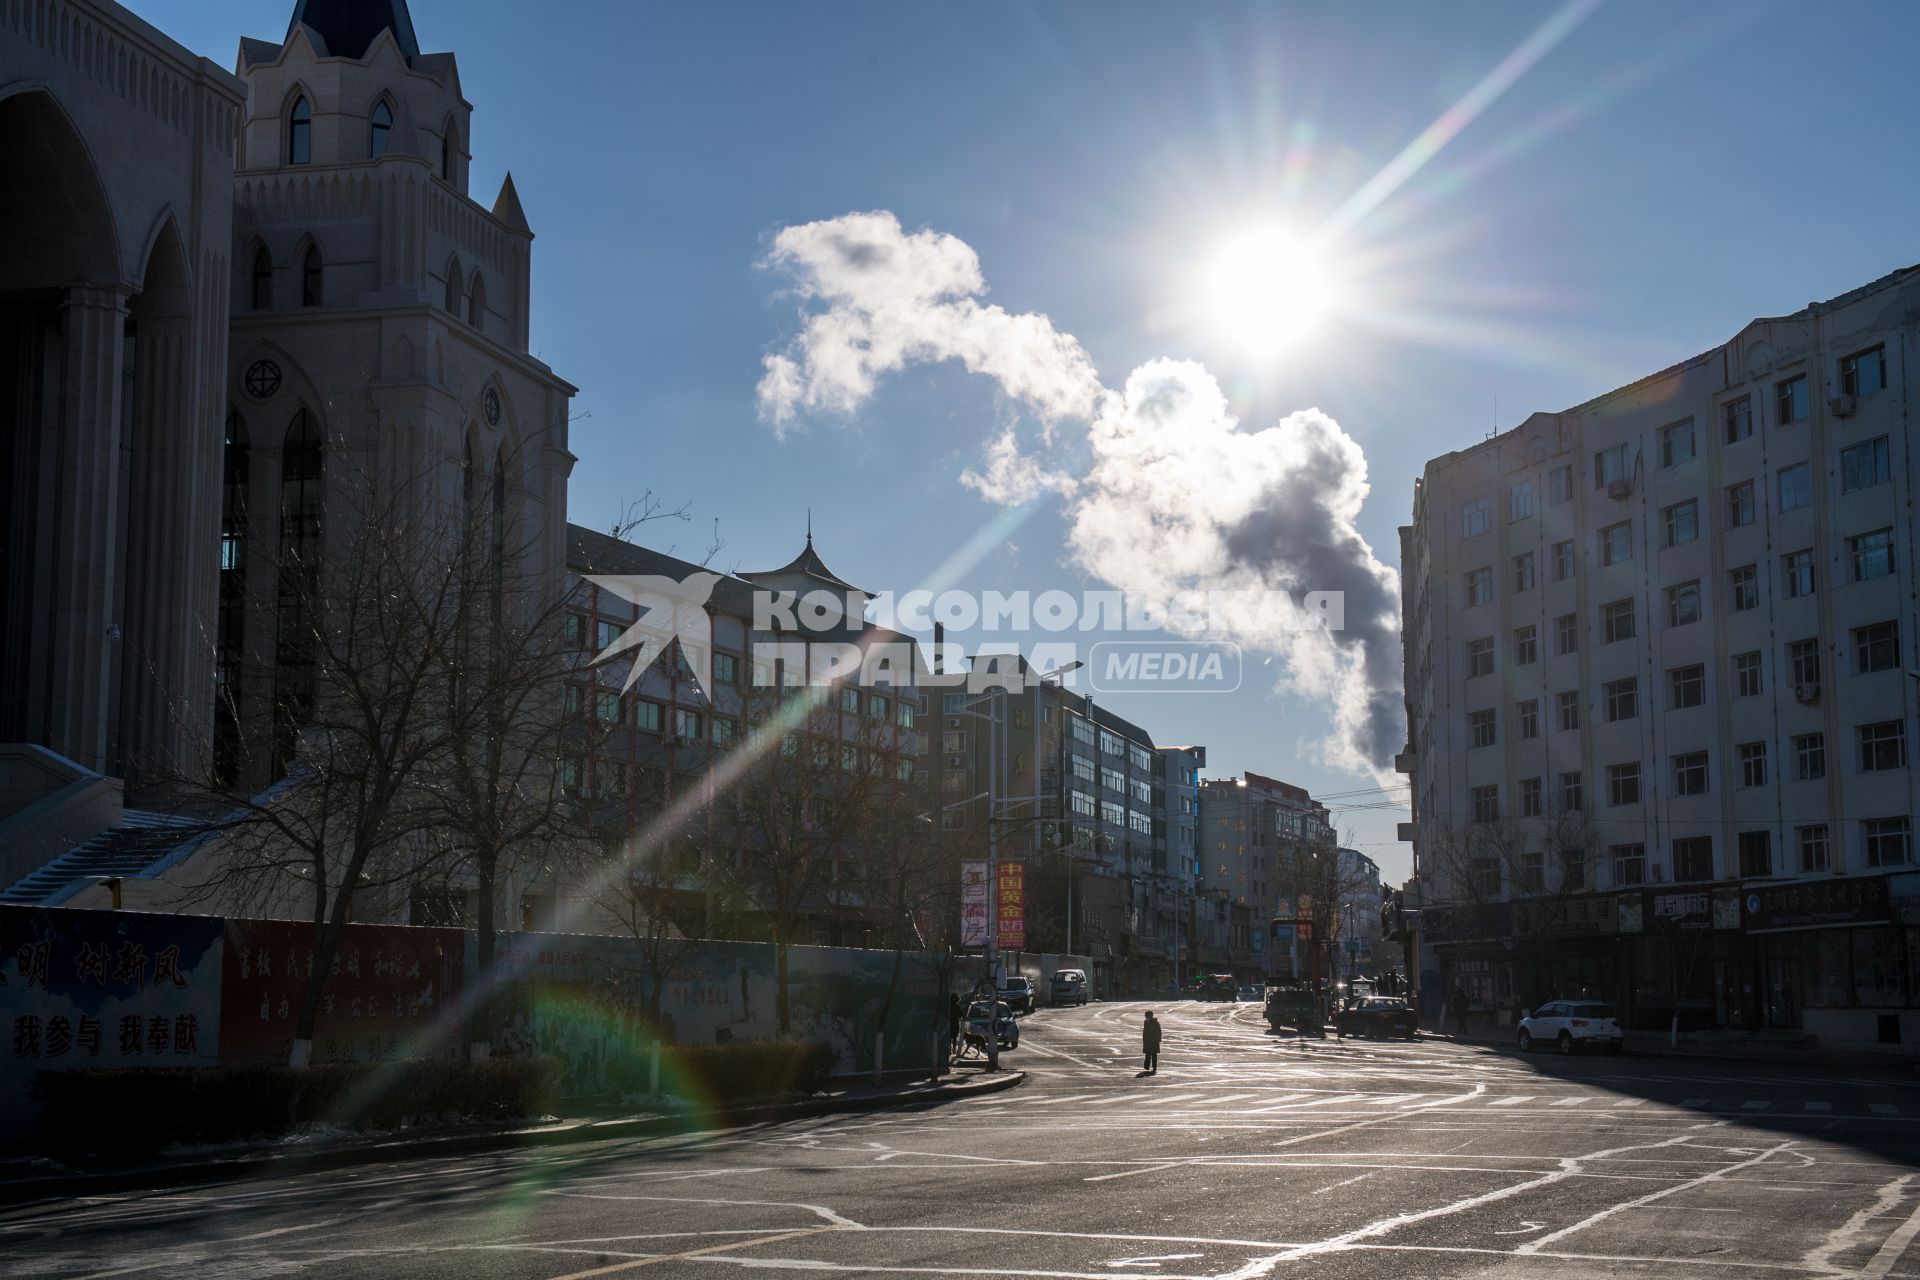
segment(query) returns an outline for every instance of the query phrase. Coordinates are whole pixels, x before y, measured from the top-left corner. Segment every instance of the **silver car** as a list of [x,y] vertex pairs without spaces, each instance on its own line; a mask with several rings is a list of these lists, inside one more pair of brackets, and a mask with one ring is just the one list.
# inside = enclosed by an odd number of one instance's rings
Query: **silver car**
[[1083,1006],[1088,1000],[1089,985],[1085,971],[1077,969],[1058,969],[1051,977],[1051,1005],[1058,1007],[1068,1005]]
[[1517,1039],[1521,1051],[1532,1051],[1536,1046],[1553,1045],[1563,1054],[1571,1054],[1589,1046],[1599,1047],[1610,1053],[1618,1053],[1624,1043],[1616,1011],[1611,1005],[1589,1000],[1563,1000],[1548,1002],[1520,1021]]

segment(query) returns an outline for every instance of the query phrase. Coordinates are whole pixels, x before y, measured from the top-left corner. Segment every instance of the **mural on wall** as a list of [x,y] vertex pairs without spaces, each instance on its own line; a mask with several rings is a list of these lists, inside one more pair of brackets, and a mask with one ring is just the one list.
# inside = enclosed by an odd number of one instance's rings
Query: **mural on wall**
[[29,1089],[35,1071],[122,1067],[213,1065],[220,1057],[220,998],[223,930],[218,918],[0,906],[0,1011],[10,1040],[4,1087],[16,1098]]
[[[465,935],[460,929],[349,924],[336,950],[314,1030],[313,1063],[457,1055],[460,1050],[459,1008]],[[225,953],[219,1004],[224,1033],[219,1060],[224,1064],[287,1061],[307,979],[315,959],[315,926],[303,921],[225,921]]]
[[[550,1056],[562,1064],[563,1090],[572,1093],[604,1092],[633,1086],[623,1077],[656,1038],[669,1045],[707,1045],[778,1038],[774,947],[764,943],[695,943],[673,966],[661,991],[659,1027],[647,1024],[651,978],[630,939],[584,935],[516,934],[502,937],[495,952],[503,1029],[496,1052]],[[894,970],[891,952],[799,946],[790,949],[791,1027],[795,1038],[825,1042],[837,1052],[836,1075],[868,1070]],[[936,1034],[944,1036],[944,970],[934,955],[903,954],[884,1049],[888,1068],[930,1067]]]

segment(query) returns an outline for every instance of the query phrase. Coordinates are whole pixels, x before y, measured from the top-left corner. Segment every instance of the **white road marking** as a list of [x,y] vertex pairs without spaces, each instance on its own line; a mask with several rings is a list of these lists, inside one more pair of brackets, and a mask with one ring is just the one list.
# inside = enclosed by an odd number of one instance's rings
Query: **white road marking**
[[1497,1100],[1489,1104],[1490,1106],[1501,1107],[1517,1106],[1533,1099],[1535,1095],[1518,1095]]
[[1638,1107],[1644,1105],[1647,1100],[1643,1098],[1630,1098],[1617,1101],[1612,1105],[1617,1109]]
[[1883,1280],[1892,1270],[1920,1231],[1920,1205],[1916,1205],[1909,1218],[1894,1231],[1859,1272],[1861,1280]]
[[1823,1101],[1809,1101],[1804,1104],[1804,1110],[1810,1112],[1830,1112],[1832,1109],[1832,1103]]
[[1635,1199],[1611,1205],[1568,1226],[1519,1247],[1516,1252],[1523,1254],[1535,1253],[1544,1246],[1564,1239],[1614,1216],[1707,1184],[1723,1181],[1733,1174],[1762,1163],[1779,1153],[1790,1149],[1794,1144],[1788,1140],[1740,1162],[1716,1168],[1705,1174]]
[[1591,1099],[1585,1095],[1575,1095],[1552,1102],[1548,1105],[1552,1107],[1569,1107],[1582,1105]]

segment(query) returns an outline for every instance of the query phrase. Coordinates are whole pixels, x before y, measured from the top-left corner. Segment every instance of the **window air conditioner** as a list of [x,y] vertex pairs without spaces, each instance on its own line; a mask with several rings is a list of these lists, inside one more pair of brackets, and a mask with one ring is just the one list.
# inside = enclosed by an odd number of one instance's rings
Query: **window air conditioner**
[[1856,412],[1857,400],[1853,394],[1841,394],[1830,399],[1829,406],[1833,415],[1837,417],[1850,417]]
[[1794,686],[1794,696],[1797,702],[1809,705],[1818,704],[1821,694],[1821,686],[1816,683],[1799,683]]
[[1611,480],[1607,487],[1609,496],[1617,500],[1624,500],[1632,494],[1632,486],[1630,481],[1624,478]]

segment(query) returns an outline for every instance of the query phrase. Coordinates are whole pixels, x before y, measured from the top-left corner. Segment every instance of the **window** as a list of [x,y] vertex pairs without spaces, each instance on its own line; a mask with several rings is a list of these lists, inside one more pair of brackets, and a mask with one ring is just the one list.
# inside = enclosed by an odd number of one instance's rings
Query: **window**
[[1698,536],[1698,502],[1690,499],[1664,509],[1666,547],[1679,546],[1696,540]]
[[1636,804],[1640,801],[1640,766],[1638,761],[1624,764],[1607,766],[1609,805],[1616,806]]
[[1675,839],[1672,844],[1674,872],[1673,879],[1679,881],[1710,880],[1714,878],[1711,837],[1702,836]]
[[303,260],[301,305],[308,307],[319,306],[322,302],[323,267],[321,256],[317,246],[309,245]]
[[601,619],[596,622],[596,633],[597,647],[602,650],[609,648],[618,640],[623,630],[623,625],[616,621]]
[[1669,669],[1670,708],[1681,709],[1700,706],[1704,704],[1704,666],[1697,664]]
[[483,276],[476,268],[472,278],[471,286],[468,293],[468,322],[470,326],[485,331],[486,293]]
[[1564,465],[1551,469],[1548,474],[1549,502],[1556,505],[1569,501],[1572,496],[1573,478],[1571,465]]
[[1599,534],[1601,564],[1606,567],[1632,559],[1631,538],[1631,521],[1623,521],[1602,529]]
[[1563,656],[1577,652],[1579,636],[1577,615],[1570,614],[1558,617],[1555,622],[1556,632],[1556,652]]
[[1736,753],[1740,771],[1740,786],[1749,788],[1766,787],[1768,778],[1766,742],[1751,742],[1736,745]]
[[265,247],[261,246],[255,252],[252,265],[251,294],[251,307],[256,310],[270,310],[272,303],[272,266],[271,259]]
[[1782,558],[1784,595],[1788,598],[1799,598],[1813,595],[1815,587],[1813,552],[1809,549],[1787,553]]
[[1472,821],[1476,823],[1490,823],[1499,820],[1499,812],[1498,785],[1489,785],[1471,788]]
[[1730,570],[1728,574],[1730,600],[1729,604],[1730,612],[1741,612],[1757,608],[1757,566],[1749,565]]
[[1513,569],[1514,591],[1521,592],[1532,590],[1535,585],[1535,558],[1533,552],[1527,552],[1513,558]]
[[1537,699],[1530,699],[1516,703],[1516,717],[1518,728],[1518,736],[1522,739],[1531,739],[1539,737],[1539,703]]
[[1558,784],[1559,804],[1562,812],[1580,812],[1584,806],[1584,798],[1582,776],[1578,771],[1559,773]]
[[1875,867],[1907,864],[1911,857],[1910,819],[1904,816],[1862,820],[1862,827],[1865,858],[1868,866]]
[[1699,622],[1701,615],[1701,602],[1700,583],[1696,580],[1667,588],[1666,595],[1669,628]]
[[716,651],[711,657],[713,678],[718,685],[737,685],[739,681],[740,662],[736,655]]
[[1821,668],[1819,643],[1815,638],[1789,642],[1787,649],[1791,681],[1798,687],[1812,686],[1817,688],[1821,678]]
[[1510,521],[1516,521],[1530,517],[1535,514],[1536,504],[1534,487],[1531,481],[1522,481],[1510,486]]
[[1892,530],[1888,528],[1848,538],[1854,580],[1863,581],[1892,575],[1894,567],[1894,555]]
[[1772,875],[1771,860],[1771,833],[1767,831],[1745,831],[1737,834],[1737,842],[1740,876],[1750,878],[1766,877]]
[[1485,604],[1491,601],[1493,593],[1491,567],[1482,567],[1469,572],[1465,579],[1466,603],[1469,608]]
[[1803,508],[1811,504],[1811,477],[1809,463],[1802,462],[1781,468],[1778,473],[1778,509],[1782,512]]
[[1708,782],[1708,756],[1704,751],[1672,756],[1675,794],[1679,796],[1701,795],[1706,793]]
[[840,700],[840,710],[845,713],[857,715],[861,712],[862,698],[861,691],[856,687],[847,687],[842,690]]
[[1469,872],[1473,892],[1483,899],[1498,896],[1501,890],[1501,871],[1499,859],[1489,857],[1477,857],[1471,860]]
[[622,720],[620,698],[618,691],[596,690],[593,696],[593,711],[595,719],[607,724],[618,724]]
[[1841,450],[1842,492],[1850,492],[1886,482],[1890,478],[1889,437],[1881,437]]
[[1733,655],[1732,664],[1736,697],[1758,697],[1762,691],[1762,658],[1758,651]]
[[1576,892],[1584,890],[1587,886],[1587,855],[1584,849],[1567,849],[1562,854],[1563,870],[1561,892]]
[[1845,357],[1840,362],[1841,393],[1862,397],[1873,394],[1883,388],[1886,380],[1884,347],[1877,347]]
[[1825,824],[1797,826],[1795,833],[1801,871],[1806,872],[1824,871],[1829,869],[1829,827]]
[[1543,804],[1542,780],[1539,776],[1520,779],[1520,795],[1521,815],[1525,817],[1538,817],[1542,815]]
[[1560,730],[1565,731],[1577,731],[1580,726],[1580,710],[1579,695],[1577,691],[1566,691],[1556,694],[1556,704]]
[[839,764],[843,772],[854,773],[859,771],[861,750],[856,744],[842,744],[840,748]]
[[1791,740],[1795,759],[1796,779],[1802,781],[1820,780],[1826,776],[1826,767],[1824,745],[1824,736],[1821,732],[1794,736]]
[[1621,887],[1637,886],[1645,883],[1645,846],[1638,843],[1611,847],[1610,851],[1613,861],[1615,885]]
[[704,738],[702,713],[694,710],[676,708],[674,712],[674,732],[677,737],[688,742],[701,742]]
[[1465,504],[1462,509],[1462,521],[1463,537],[1470,538],[1487,533],[1490,528],[1490,499],[1482,498]]
[[1635,634],[1635,618],[1634,603],[1630,598],[1608,603],[1602,607],[1604,643],[1613,643],[1633,638]]
[[1514,662],[1516,666],[1528,665],[1537,661],[1538,655],[1537,629],[1535,625],[1528,625],[1516,629],[1514,633]]
[[1518,888],[1538,892],[1545,888],[1544,859],[1544,852],[1536,849],[1522,850],[1517,877]]
[[1723,406],[1724,439],[1727,444],[1733,444],[1751,437],[1752,428],[1751,397],[1743,395]]
[[639,729],[649,732],[658,733],[662,731],[664,724],[664,708],[660,703],[644,700],[637,700],[632,704],[634,722]]
[[1494,667],[1493,639],[1489,638],[1469,642],[1467,649],[1467,671],[1468,679],[1492,674]]
[[378,158],[386,152],[393,124],[393,113],[388,103],[383,99],[375,103],[371,114],[370,125],[369,152],[370,158]]
[[1492,709],[1469,712],[1469,746],[1473,748],[1494,747],[1496,738],[1495,714]]
[[440,163],[439,168],[440,176],[444,181],[452,182],[454,178],[454,157],[457,143],[454,134],[454,123],[450,116],[444,127],[441,138]]
[[737,736],[737,722],[731,718],[720,716],[714,716],[712,722],[712,740],[715,744],[724,745],[731,743]]
[[896,724],[902,728],[914,728],[916,709],[912,702],[903,697],[895,705],[895,716]]
[[1604,702],[1609,723],[1634,718],[1637,714],[1637,679],[1630,678],[1606,683],[1604,687]]
[[1660,428],[1659,437],[1662,467],[1671,468],[1692,460],[1696,456],[1694,421],[1689,419]]
[[1753,481],[1746,480],[1727,487],[1725,491],[1728,528],[1739,528],[1753,523],[1756,515],[1756,507]]
[[1895,720],[1858,726],[1860,769],[1864,771],[1877,771],[1906,768],[1905,721]]
[[1626,480],[1626,444],[1621,444],[1595,453],[1595,468],[1596,488],[1604,489],[1614,482]]
[[1573,542],[1569,540],[1553,544],[1551,551],[1551,567],[1554,581],[1563,581],[1573,578],[1576,572],[1576,565]]
[[1804,420],[1808,414],[1808,391],[1805,375],[1798,375],[1775,384],[1777,425],[1785,425]]
[[1865,674],[1897,668],[1900,664],[1900,650],[1898,624],[1895,620],[1853,629],[1852,638],[1856,660],[1856,674]]
[[288,115],[287,162],[292,165],[305,165],[311,162],[311,108],[307,98],[303,94],[294,100]]

